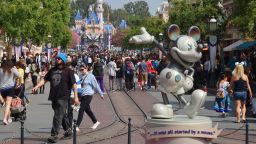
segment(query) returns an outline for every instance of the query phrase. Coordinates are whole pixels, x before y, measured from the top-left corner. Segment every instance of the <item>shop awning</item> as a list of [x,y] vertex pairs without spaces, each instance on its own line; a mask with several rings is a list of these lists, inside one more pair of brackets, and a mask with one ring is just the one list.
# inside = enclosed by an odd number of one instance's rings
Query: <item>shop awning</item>
[[225,51],[226,51],[241,50],[249,48],[253,46],[256,46],[256,41],[254,40],[249,41],[245,40],[239,40],[234,43],[222,49]]

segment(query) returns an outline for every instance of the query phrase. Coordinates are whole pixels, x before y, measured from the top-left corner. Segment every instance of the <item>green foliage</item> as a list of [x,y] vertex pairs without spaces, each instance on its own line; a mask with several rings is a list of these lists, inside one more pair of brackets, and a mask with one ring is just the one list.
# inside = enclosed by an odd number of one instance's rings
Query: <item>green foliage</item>
[[223,28],[223,21],[221,22],[220,20],[224,19],[223,16],[222,12],[217,6],[218,1],[214,0],[198,0],[196,4],[189,4],[187,1],[183,0],[182,1],[178,0],[174,0],[173,2],[172,0],[173,7],[170,12],[169,19],[169,24],[176,24],[180,27],[183,34],[186,34],[189,28],[189,27],[194,25],[199,27],[201,31],[202,35],[206,35],[209,31],[208,30],[208,21],[210,20],[211,16],[215,16],[215,18],[219,19],[219,22],[220,28]]
[[[26,41],[31,41],[35,44],[41,44],[46,41],[49,34],[53,36],[52,43],[56,46],[60,45],[64,47],[69,43],[71,37],[68,33],[68,28],[69,30],[68,24],[70,20],[70,0],[32,0],[34,1],[28,0],[0,0],[0,27],[6,32],[7,40],[8,38],[7,45],[7,49],[9,49],[10,45],[14,43],[15,39],[21,40],[22,39]],[[40,7],[42,2],[42,7]]]
[[118,27],[122,19],[123,21],[123,19],[127,20],[128,13],[123,9],[115,9],[114,11],[113,9],[110,15],[110,20],[115,27]]
[[245,33],[243,34],[247,33],[249,37],[255,37],[256,39],[256,0],[234,0],[234,12],[231,19],[231,23],[236,26],[239,27],[240,32]]
[[96,2],[96,0],[72,0],[70,5],[71,9],[70,14],[71,16],[69,25],[71,26],[74,25],[74,18],[76,14],[77,10],[80,10],[80,12],[84,19],[88,14],[88,9],[91,3],[92,4]]
[[147,2],[143,1],[137,1],[135,2],[130,2],[124,5],[124,9],[126,10],[128,14],[133,16],[137,15],[135,16],[146,17],[150,17],[149,9],[148,4]]
[[130,44],[129,41],[130,38],[135,35],[139,35],[141,34],[140,29],[141,27],[145,27],[146,29],[151,35],[156,37],[157,39],[159,35],[159,33],[163,33],[164,30],[165,32],[166,26],[166,25],[163,20],[160,19],[156,17],[150,17],[150,18],[138,20],[137,18],[136,22],[137,22],[136,24],[131,26],[130,29],[127,30],[127,34],[125,38],[124,39],[123,47],[127,49],[132,49],[143,48],[147,47],[148,48],[152,48],[155,46],[151,44],[145,45],[146,44],[142,45]]

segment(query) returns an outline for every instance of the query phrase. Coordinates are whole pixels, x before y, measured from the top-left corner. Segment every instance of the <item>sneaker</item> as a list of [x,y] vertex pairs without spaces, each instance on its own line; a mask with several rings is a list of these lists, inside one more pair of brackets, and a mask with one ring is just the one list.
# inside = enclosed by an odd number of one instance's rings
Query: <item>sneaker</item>
[[76,127],[76,132],[79,132],[80,131],[79,127]]
[[57,143],[59,139],[58,136],[52,136],[48,138],[48,142],[53,143]]
[[10,117],[8,120],[8,124],[12,123],[12,119]]
[[63,140],[70,139],[72,138],[73,134],[72,130],[71,129],[67,129],[69,130],[65,130],[67,131],[65,132],[63,137],[62,138]]
[[96,129],[100,123],[101,122],[96,121],[98,122],[94,123],[94,125],[90,128],[92,129]]
[[8,125],[9,123],[8,122],[3,120],[2,124],[4,125]]

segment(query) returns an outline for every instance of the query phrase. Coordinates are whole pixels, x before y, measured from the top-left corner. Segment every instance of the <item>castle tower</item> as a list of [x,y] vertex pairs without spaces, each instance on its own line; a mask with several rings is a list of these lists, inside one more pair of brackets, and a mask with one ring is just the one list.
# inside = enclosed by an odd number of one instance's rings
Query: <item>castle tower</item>
[[160,6],[157,10],[157,12],[156,12],[160,18],[164,20],[166,22],[168,22],[169,18],[169,3],[167,1],[163,1]]
[[77,30],[81,30],[81,28],[83,24],[83,19],[81,15],[79,10],[78,10],[75,17],[75,29]]
[[97,16],[99,20],[99,24],[101,28],[99,29],[103,30],[103,23],[104,25],[103,16],[103,11],[104,13],[103,4],[103,0],[97,0],[96,5],[96,10]]

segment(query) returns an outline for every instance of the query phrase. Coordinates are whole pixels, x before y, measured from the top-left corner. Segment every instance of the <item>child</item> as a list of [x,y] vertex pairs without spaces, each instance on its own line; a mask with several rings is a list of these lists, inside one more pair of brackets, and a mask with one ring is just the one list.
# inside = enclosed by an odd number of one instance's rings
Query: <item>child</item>
[[17,78],[16,81],[15,90],[15,94],[16,96],[21,98],[23,101],[24,103],[25,101],[27,105],[30,101],[28,97],[26,97],[28,96],[24,94],[24,95],[21,94],[23,90],[23,88],[24,88],[20,82],[20,78]]
[[[220,78],[220,79],[217,84],[218,86],[217,95],[215,101],[216,102],[215,105],[215,109],[217,112],[221,112],[223,117],[226,117],[226,113],[224,112],[229,112],[231,111],[230,106],[230,97],[228,91],[228,89],[230,85],[228,81],[227,80],[227,76],[224,74],[222,74]],[[217,102],[217,106],[216,108],[216,104]]]

